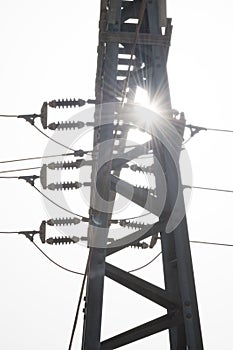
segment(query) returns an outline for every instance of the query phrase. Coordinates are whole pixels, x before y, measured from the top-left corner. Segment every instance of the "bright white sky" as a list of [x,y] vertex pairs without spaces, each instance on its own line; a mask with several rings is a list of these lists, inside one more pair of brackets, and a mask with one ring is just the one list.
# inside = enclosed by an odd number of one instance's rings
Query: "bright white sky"
[[[0,45],[1,49],[0,64],[0,113],[15,114],[38,113],[43,102],[56,98],[93,98],[96,66],[96,52],[98,32],[99,0],[84,1],[72,0],[28,1],[9,0],[1,3],[0,20]],[[173,107],[185,112],[188,123],[216,128],[233,129],[231,84],[233,80],[232,19],[233,6],[230,0],[212,0],[189,2],[182,0],[168,0],[168,15],[173,18],[174,27],[168,65],[169,77]],[[40,350],[56,349],[63,350],[67,349],[81,283],[81,277],[62,271],[50,263],[22,236],[0,236],[0,274],[1,278],[0,307],[1,349]],[[192,251],[205,349],[229,349],[231,345],[231,321],[233,285],[232,280],[233,248],[192,245]],[[232,189],[233,166],[229,156],[233,141],[233,135],[202,131],[186,145],[192,162],[193,180],[194,185]],[[187,214],[191,239],[233,243],[231,213],[233,194],[194,190]],[[1,199],[0,203],[1,217],[0,230],[32,230],[38,228],[42,220],[47,218],[44,205],[38,193],[24,182],[16,180],[0,180]],[[103,318],[103,339],[157,316],[159,309],[149,302],[135,296],[130,292],[107,281]],[[0,160],[42,155],[47,143],[46,139],[23,120],[12,120],[0,119],[1,147]],[[85,248],[79,246],[55,247],[43,246],[44,250],[58,262],[75,270],[83,271],[86,257]],[[159,250],[159,246],[152,250],[139,251],[129,250],[110,260],[127,270],[149,261]],[[126,349],[169,349],[167,336],[160,334],[131,345]],[[162,266],[159,258],[155,263],[137,274],[162,286]],[[83,318],[81,313],[74,349],[80,348],[82,322]],[[40,165],[39,161],[11,164],[9,168]]]

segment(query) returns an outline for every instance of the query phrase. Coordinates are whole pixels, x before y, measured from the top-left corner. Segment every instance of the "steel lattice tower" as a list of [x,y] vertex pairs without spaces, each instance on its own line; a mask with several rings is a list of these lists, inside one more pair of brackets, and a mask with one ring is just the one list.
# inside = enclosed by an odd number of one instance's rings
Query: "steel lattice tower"
[[[115,349],[164,330],[169,330],[171,350],[199,350],[203,348],[199,317],[186,219],[185,215],[168,235],[166,230],[169,219],[178,199],[180,205],[184,208],[178,165],[185,123],[183,116],[177,121],[172,112],[166,65],[167,61],[172,30],[171,19],[166,19],[166,0],[135,0],[131,1],[111,0],[102,0],[100,13],[98,57],[96,81],[96,98],[97,104],[95,110],[94,147],[92,171],[92,183],[88,237],[91,248],[90,263],[87,278],[82,350]],[[121,168],[134,153],[128,150],[127,157],[124,149],[128,128],[122,127],[116,148],[114,135],[119,131],[119,125],[116,121],[116,114],[119,118],[119,105],[126,105],[134,101],[137,85],[147,90],[152,103],[156,102],[166,121],[164,128],[170,125],[175,128],[178,136],[171,139],[172,154],[156,135],[151,138],[150,146],[155,158],[159,160],[165,177],[167,192],[164,207],[157,222],[144,232],[136,231],[130,238],[135,244],[144,238],[151,237],[151,246],[153,246],[159,232],[161,237],[165,289],[160,288],[118,268],[106,262],[106,257],[129,246],[128,236],[119,242],[106,245],[111,218],[112,204],[117,192],[128,198],[132,187],[125,181],[120,181]],[[113,280],[165,308],[168,312],[163,316],[129,330],[106,340],[100,340],[102,308],[105,275]],[[135,186],[132,201],[145,208],[147,191],[139,191]],[[157,202],[152,200],[146,209],[152,212]],[[119,156],[118,160],[112,161],[113,148]],[[122,70],[121,65],[129,66],[129,70]],[[103,204],[99,205],[99,197],[103,198]],[[107,142],[113,147],[106,147]],[[103,163],[103,159],[109,160]],[[159,180],[157,185],[159,190]]]

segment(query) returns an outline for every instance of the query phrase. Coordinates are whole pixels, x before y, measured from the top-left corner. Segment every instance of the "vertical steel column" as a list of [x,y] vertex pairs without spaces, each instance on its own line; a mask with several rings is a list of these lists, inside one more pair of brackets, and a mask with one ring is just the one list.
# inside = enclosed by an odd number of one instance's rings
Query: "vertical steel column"
[[[110,183],[110,177],[112,153],[113,149],[114,116],[114,105],[107,103],[116,101],[116,81],[118,58],[118,43],[109,43],[106,45],[100,41],[98,49],[98,63],[96,81],[96,100],[98,104],[95,111],[94,147],[92,173],[92,182],[90,206],[90,222],[88,234],[89,245],[91,250],[90,255],[90,261],[87,278],[87,283],[85,303],[82,350],[95,350],[100,349],[100,342],[102,309],[105,269],[106,245],[111,208],[108,202],[111,198]],[[103,31],[118,31],[120,27],[121,1],[117,0],[101,1],[100,33]],[[102,158],[108,160],[108,163],[102,164]],[[106,147],[105,141],[108,143]]]
[[[150,98],[153,104],[155,104],[159,111],[164,115],[171,115],[171,102],[169,85],[166,65],[167,63],[168,47],[164,45],[151,45],[151,54],[152,60],[148,80],[147,87]],[[161,9],[161,4],[167,2],[163,0],[153,0],[147,2],[147,11],[149,32],[152,34],[159,35],[162,37],[162,33],[161,24],[166,28],[167,24],[167,19],[162,10]],[[165,31],[164,38],[166,35]]]
[[[202,350],[203,348],[201,331],[195,287],[192,262],[190,248],[186,217],[186,215],[172,233],[161,232],[165,285],[167,291],[175,293],[182,303],[183,317],[183,324],[170,328],[170,346],[171,350],[186,350],[187,348],[191,350]],[[170,140],[174,147],[175,154],[171,155],[168,149],[157,140],[154,141],[156,145],[154,149],[156,156],[161,155],[160,162],[163,168],[167,184],[167,198],[164,213],[172,212],[176,201],[179,195],[179,206],[185,212],[183,193],[178,193],[182,187],[180,183],[179,164],[179,158],[183,133],[181,129],[180,136],[180,140]],[[171,111],[171,103],[168,79],[166,65],[168,50],[164,47],[153,46],[152,49],[152,54],[155,64],[152,69],[152,76],[148,85],[151,98],[165,117],[169,118],[172,124]],[[148,2],[148,17],[150,32],[157,34],[161,34],[161,23],[165,26],[164,16],[160,17],[161,9],[161,1],[152,0]],[[154,14],[158,14],[155,20]],[[176,133],[179,134],[179,129]]]
[[[185,333],[185,341],[186,347],[183,345],[184,350],[187,346],[191,350],[202,350],[203,346],[198,308],[195,286],[192,262],[187,224],[186,215],[185,215],[181,221],[173,231],[169,233],[162,233],[162,239],[165,245],[169,238],[166,236],[173,236],[172,249],[175,253],[172,260],[168,261],[169,265],[173,264],[173,273],[176,273],[177,277],[177,284],[179,287],[179,293],[182,304],[183,318]],[[171,153],[164,147],[164,170],[166,175],[167,185],[167,199],[173,209],[176,204],[177,211],[182,211],[185,213],[185,208],[179,170],[177,166],[179,158],[174,159],[174,153],[171,157]],[[177,344],[184,343],[183,334],[177,334]],[[179,347],[175,347],[175,349],[180,349]]]

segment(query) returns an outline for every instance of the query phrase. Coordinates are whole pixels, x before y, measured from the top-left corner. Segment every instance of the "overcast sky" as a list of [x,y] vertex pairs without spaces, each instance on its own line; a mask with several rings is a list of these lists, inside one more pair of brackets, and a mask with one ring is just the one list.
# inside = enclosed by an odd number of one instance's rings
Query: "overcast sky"
[[[42,102],[57,98],[94,98],[94,83],[96,67],[96,52],[98,32],[99,0],[84,1],[72,0],[22,1],[8,0],[0,4],[0,113],[7,114],[39,113]],[[233,129],[232,108],[233,55],[232,44],[232,20],[233,6],[230,0],[212,0],[189,2],[182,0],[168,0],[168,16],[173,18],[174,28],[168,62],[168,69],[173,107],[185,112],[188,123],[215,128]],[[0,247],[0,274],[1,278],[0,307],[1,349],[12,350],[16,348],[24,350],[63,350],[67,350],[81,283],[81,277],[61,270],[47,261],[25,237],[14,235],[2,237]],[[198,245],[192,245],[192,251],[204,343],[206,350],[229,349],[231,345],[231,322],[233,284],[232,280],[233,248]],[[231,155],[233,135],[203,131],[187,143],[187,150],[191,159],[194,185],[233,189],[232,181],[233,169]],[[217,242],[232,243],[232,212],[233,194],[193,190],[187,213],[191,239]],[[45,205],[38,193],[22,180],[0,180],[1,200],[1,221],[0,230],[37,230],[41,221],[48,218]],[[106,279],[102,337],[106,338],[124,330],[150,320],[161,314],[161,309]],[[14,119],[0,119],[1,160],[43,155],[48,140],[41,135],[25,121]],[[56,261],[74,270],[83,271],[87,253],[85,247],[77,246],[59,247],[42,246],[44,250]],[[137,251],[129,249],[110,259],[117,265],[128,270],[148,261],[160,251],[159,245],[153,250]],[[156,335],[125,348],[129,349],[169,349],[167,333]],[[163,281],[161,258],[136,274],[162,287]],[[40,165],[39,161],[1,165],[1,170]],[[74,349],[80,349],[83,315],[80,314],[78,330],[76,334]],[[64,118],[70,117],[73,113],[68,111]],[[49,122],[53,121],[53,112],[49,117]],[[39,173],[35,170],[28,173]],[[77,211],[79,202],[77,198]]]

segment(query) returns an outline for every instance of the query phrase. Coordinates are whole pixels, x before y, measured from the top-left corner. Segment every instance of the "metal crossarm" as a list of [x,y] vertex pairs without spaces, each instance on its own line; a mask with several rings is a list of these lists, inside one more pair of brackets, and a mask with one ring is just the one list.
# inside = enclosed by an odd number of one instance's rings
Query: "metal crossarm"
[[[115,191],[125,197],[129,199],[134,203],[156,215],[159,215],[161,211],[161,201],[149,194],[148,190],[144,189],[137,188],[136,186],[133,186],[127,182],[120,179],[113,175],[111,175],[111,189]],[[133,197],[132,195],[133,192]]]
[[143,230],[139,230],[128,235],[122,238],[117,240],[109,245],[107,251],[106,256],[109,256],[127,247],[131,244],[133,244],[141,240],[145,239],[154,235],[164,230],[165,226],[166,226],[165,222],[157,222],[156,224],[150,225],[145,226]]

